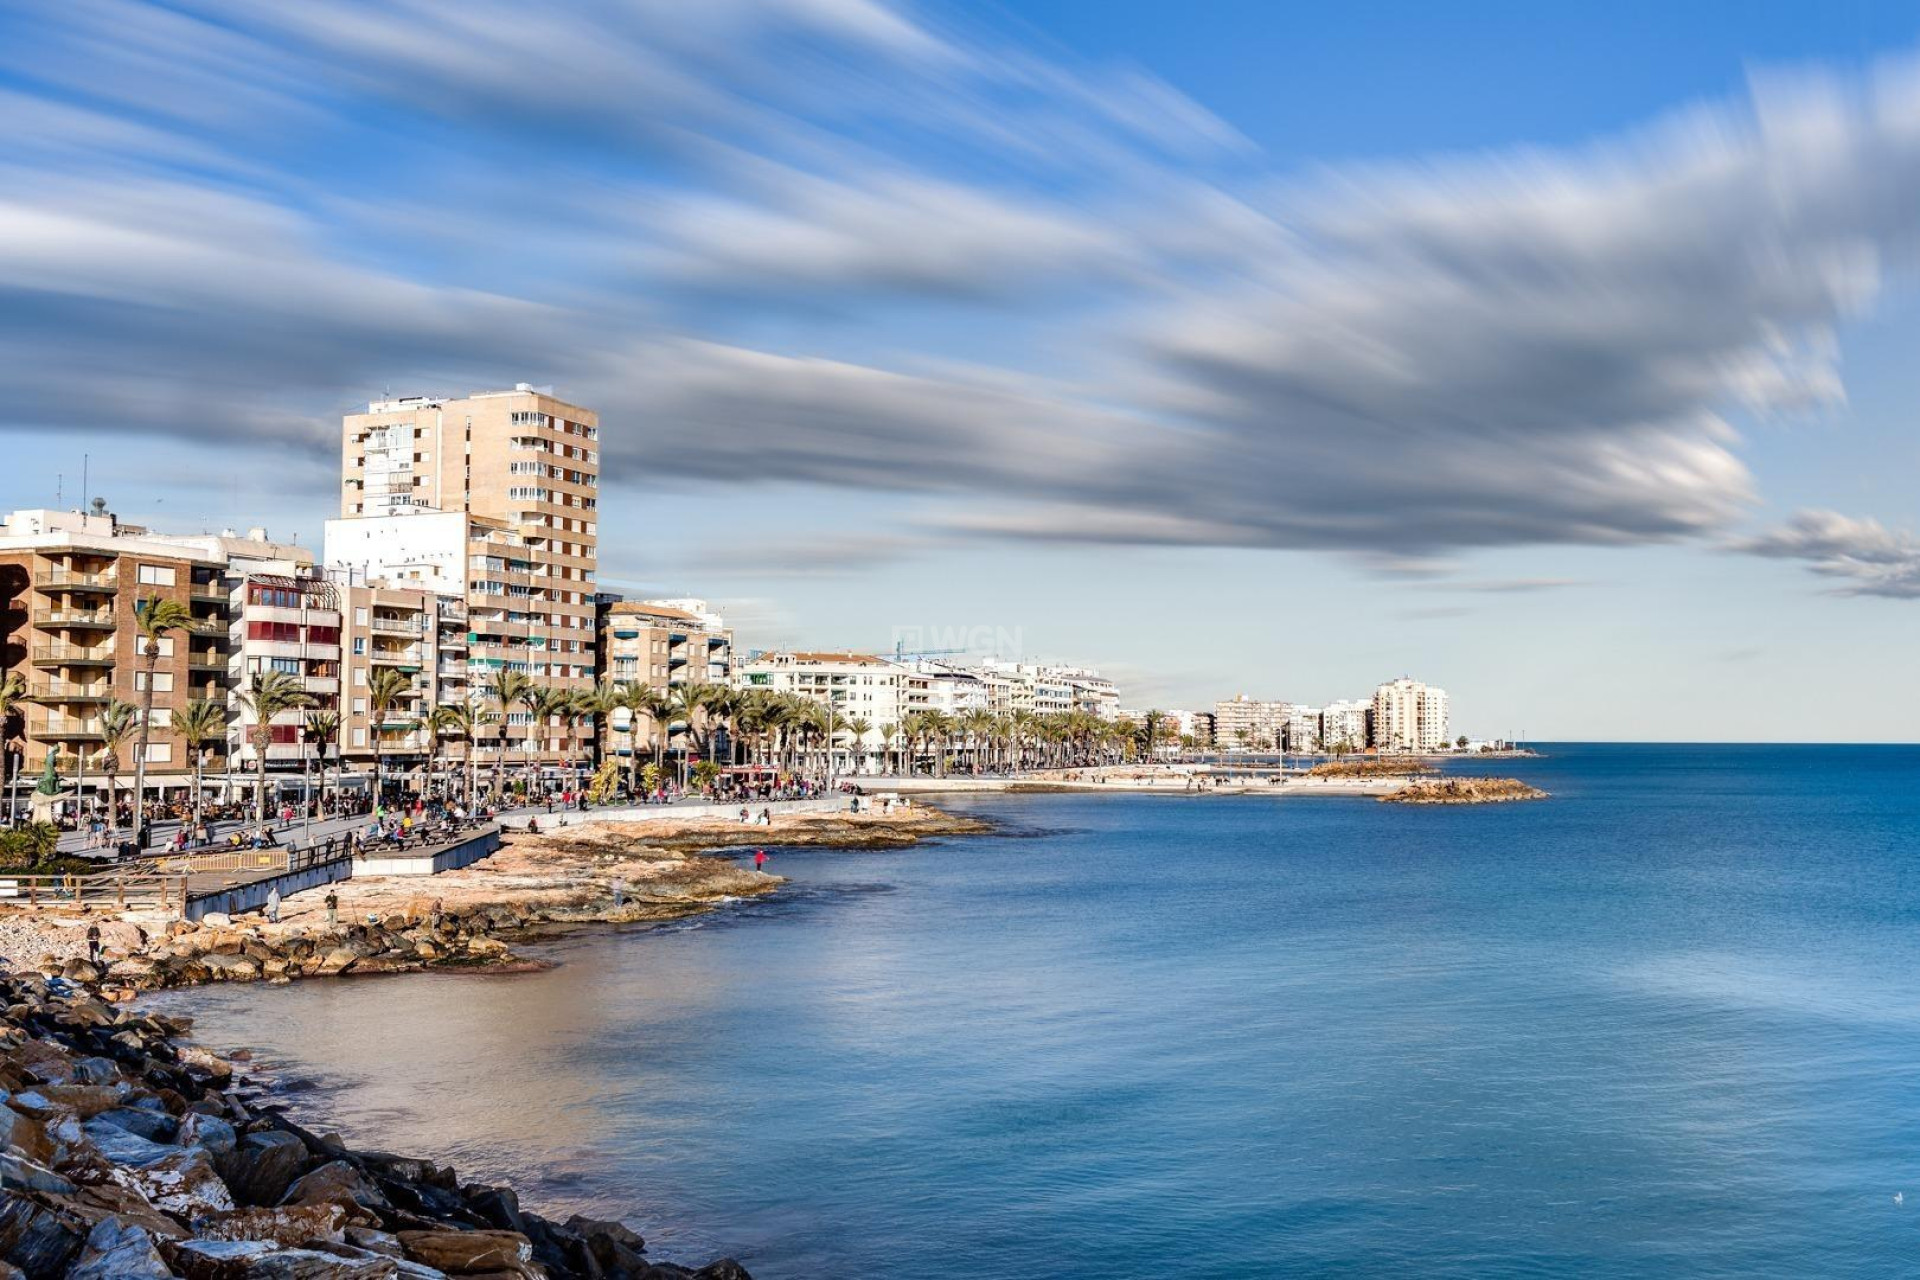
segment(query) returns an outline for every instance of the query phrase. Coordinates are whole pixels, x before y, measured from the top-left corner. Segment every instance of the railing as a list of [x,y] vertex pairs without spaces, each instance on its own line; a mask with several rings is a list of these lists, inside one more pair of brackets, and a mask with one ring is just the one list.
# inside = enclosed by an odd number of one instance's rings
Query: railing
[[44,661],[112,665],[115,661],[115,650],[109,645],[90,648],[61,643],[50,643],[31,647],[31,658],[36,661]]
[[32,617],[34,625],[43,627],[78,626],[113,628],[118,625],[112,609],[65,609],[51,608],[34,610]]
[[26,697],[31,701],[106,701],[112,696],[111,686],[106,680],[94,683],[84,684],[60,682],[30,682],[26,690]]
[[118,586],[117,576],[107,573],[86,573],[60,568],[44,569],[35,574],[33,579],[35,587],[78,588],[107,591],[116,591]]
[[42,719],[29,718],[27,730],[30,737],[45,739],[98,739],[103,737],[100,720],[96,718],[91,720],[49,717]]
[[109,873],[90,875],[0,875],[0,906],[33,907],[70,904],[111,905],[118,910],[150,908],[184,911],[188,898],[188,876],[178,875]]
[[418,623],[397,619],[386,619],[375,617],[369,622],[373,631],[389,634],[420,635],[424,630]]

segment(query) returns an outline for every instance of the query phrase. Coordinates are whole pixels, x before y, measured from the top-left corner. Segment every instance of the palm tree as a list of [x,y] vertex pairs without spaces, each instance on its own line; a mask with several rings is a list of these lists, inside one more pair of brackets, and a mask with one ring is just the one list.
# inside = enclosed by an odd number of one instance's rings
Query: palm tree
[[134,827],[137,840],[144,829],[144,784],[155,689],[155,675],[161,651],[161,640],[172,632],[188,628],[192,621],[190,608],[182,601],[156,596],[150,596],[136,603],[135,622],[144,643],[142,651],[145,665],[142,708],[139,721],[134,794]]
[[252,731],[252,742],[256,752],[256,822],[266,822],[266,776],[268,752],[272,742],[273,720],[282,713],[311,706],[314,700],[304,689],[299,678],[289,673],[271,670],[253,672],[250,683],[235,694],[243,706],[252,713],[256,721]]
[[879,730],[883,759],[883,773],[892,774],[894,767],[894,750],[895,736],[900,728],[896,723],[888,722],[880,725]]
[[533,686],[530,676],[522,672],[504,667],[494,672],[485,685],[484,693],[494,701],[498,708],[499,722],[499,751],[494,768],[494,789],[497,800],[504,800],[502,773],[507,752],[510,712]]
[[[413,692],[412,676],[393,667],[375,667],[367,685],[371,725],[371,740],[374,757],[373,802],[377,810],[382,805],[384,796],[383,774],[384,744],[389,718]],[[414,722],[406,721],[405,728],[415,728]]]
[[629,789],[637,798],[641,790],[640,771],[641,755],[639,737],[639,721],[644,716],[651,726],[657,726],[666,702],[665,697],[650,685],[637,683],[619,685],[617,709],[627,710],[630,716],[628,732],[629,767]]
[[1145,738],[1145,750],[1149,763],[1154,758],[1157,732],[1159,727],[1165,718],[1165,713],[1158,709],[1149,709],[1145,714],[1142,722]]
[[965,731],[972,753],[973,768],[976,773],[980,771],[987,746],[996,724],[995,718],[991,712],[982,708],[969,711],[960,718],[959,727]]
[[181,737],[192,758],[194,784],[193,811],[195,825],[199,823],[203,810],[203,769],[206,744],[216,740],[224,741],[227,733],[227,710],[224,703],[195,699],[174,713],[173,728]]
[[137,706],[112,698],[103,710],[100,720],[102,744],[96,758],[106,778],[106,795],[109,830],[118,833],[115,782],[121,765],[120,750],[136,733],[141,712]]
[[474,702],[437,706],[430,719],[430,724],[437,719],[436,732],[462,739],[465,744],[466,788],[467,806],[471,811],[477,788],[477,730],[487,713]]
[[8,803],[8,817],[10,824],[15,816],[12,811],[12,797],[9,789],[12,745],[14,740],[11,732],[13,719],[19,715],[26,696],[27,684],[21,673],[13,671],[0,678],[0,796],[6,796]]
[[337,741],[341,723],[338,711],[318,710],[309,712],[305,717],[304,734],[309,743],[316,743],[320,776],[320,800],[323,813],[327,792],[327,744]]
[[[547,686],[530,684],[520,699],[532,716],[532,739],[540,753],[544,753],[551,719],[566,712],[571,702],[571,696],[568,692]],[[534,754],[530,751],[527,763],[527,794],[530,801],[532,796],[532,784],[535,765]]]
[[591,689],[580,691],[575,698],[575,714],[591,724],[591,758],[593,762],[593,772],[597,772],[603,762],[604,742],[608,717],[623,705],[624,686],[610,681],[602,680]]
[[848,719],[844,722],[848,731],[852,736],[853,773],[859,774],[865,756],[864,743],[866,735],[872,731],[873,725],[871,721],[863,717],[856,716]]
[[448,704],[439,704],[430,709],[426,717],[425,724],[429,737],[428,748],[428,780],[430,786],[437,773],[441,744],[448,736],[462,736],[465,725],[465,709]]

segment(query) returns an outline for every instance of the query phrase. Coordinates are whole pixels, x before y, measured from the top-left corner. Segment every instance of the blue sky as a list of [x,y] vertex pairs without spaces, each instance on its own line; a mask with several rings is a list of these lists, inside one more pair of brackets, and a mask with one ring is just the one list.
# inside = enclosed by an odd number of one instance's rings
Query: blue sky
[[1016,635],[1025,656],[1099,663],[1141,704],[1202,705],[1237,692],[1321,702],[1407,671],[1449,687],[1464,731],[1566,738],[1911,740],[1920,684],[1909,656],[1920,598],[1912,267],[1920,232],[1920,21],[1894,4],[1289,5],[1035,1],[966,7],[873,0],[579,0],[533,8],[488,0],[253,6],[234,0],[87,1],[0,7],[0,354],[11,386],[12,506],[77,499],[80,467],[125,516],[186,529],[257,523],[314,541],[332,508],[338,413],[375,394],[549,382],[604,415],[603,577],[616,589],[707,595],[732,614],[744,643],[885,648],[898,629]]

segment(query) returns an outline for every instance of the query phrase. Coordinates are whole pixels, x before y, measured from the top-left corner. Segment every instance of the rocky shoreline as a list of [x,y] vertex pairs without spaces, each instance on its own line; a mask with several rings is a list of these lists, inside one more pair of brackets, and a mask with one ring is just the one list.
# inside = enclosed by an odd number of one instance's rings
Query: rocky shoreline
[[643,1238],[620,1223],[574,1216],[562,1224],[521,1209],[511,1189],[462,1181],[454,1169],[388,1153],[352,1150],[333,1135],[312,1133],[287,1119],[226,1060],[184,1041],[190,1020],[110,1004],[90,985],[42,975],[0,976],[0,1082],[5,1104],[0,1109],[0,1277],[32,1280],[182,1277],[186,1280],[514,1280],[749,1280],[743,1267],[725,1258],[696,1270],[645,1258]]
[[1381,802],[1416,805],[1464,805],[1518,802],[1549,798],[1550,793],[1513,778],[1454,777],[1416,780],[1396,792],[1380,797]]

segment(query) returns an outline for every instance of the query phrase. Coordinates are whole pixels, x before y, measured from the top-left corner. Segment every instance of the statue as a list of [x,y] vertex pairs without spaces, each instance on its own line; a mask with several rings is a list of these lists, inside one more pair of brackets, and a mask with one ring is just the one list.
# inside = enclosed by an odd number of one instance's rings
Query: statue
[[50,746],[47,753],[43,772],[35,789],[37,795],[54,796],[59,794],[61,787],[56,768],[56,750]]

